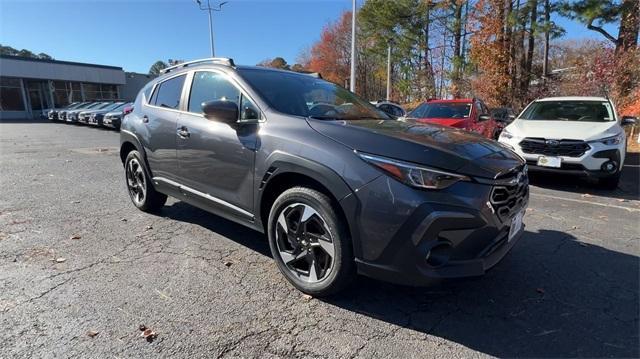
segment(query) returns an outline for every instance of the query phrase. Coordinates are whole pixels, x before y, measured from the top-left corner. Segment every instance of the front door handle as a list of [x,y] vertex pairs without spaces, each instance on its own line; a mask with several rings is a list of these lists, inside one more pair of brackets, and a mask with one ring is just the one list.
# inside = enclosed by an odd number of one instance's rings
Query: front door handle
[[190,137],[190,133],[187,128],[183,126],[177,130],[178,137],[179,136],[184,139],[188,138]]

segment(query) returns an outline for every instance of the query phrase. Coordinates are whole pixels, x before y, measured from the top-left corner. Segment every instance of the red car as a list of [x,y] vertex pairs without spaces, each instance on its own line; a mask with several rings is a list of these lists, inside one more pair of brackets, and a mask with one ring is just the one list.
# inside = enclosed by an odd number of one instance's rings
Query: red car
[[488,107],[481,100],[474,98],[467,99],[437,100],[428,100],[409,113],[407,117],[422,123],[432,123],[459,128],[478,133],[488,138],[496,139],[500,132],[499,124],[495,120],[490,114]]

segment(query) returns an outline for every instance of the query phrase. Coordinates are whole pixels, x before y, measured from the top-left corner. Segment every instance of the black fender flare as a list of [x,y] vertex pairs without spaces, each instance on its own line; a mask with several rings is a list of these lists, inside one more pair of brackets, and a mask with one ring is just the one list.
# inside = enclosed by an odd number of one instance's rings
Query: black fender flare
[[144,164],[149,174],[151,174],[151,170],[148,163],[146,153],[144,147],[140,141],[134,133],[127,130],[121,129],[120,132],[120,157],[123,163],[126,157],[124,157],[122,152],[124,147],[124,143],[131,143],[141,155],[143,158]]
[[352,197],[353,191],[340,175],[327,166],[318,162],[297,156],[282,152],[276,151],[270,155],[265,164],[264,169],[255,199],[255,207],[256,221],[258,222],[263,220],[261,211],[264,191],[274,179],[283,174],[300,174],[311,178],[319,183],[327,189],[336,200],[342,211],[346,217],[348,227],[350,228],[352,239],[355,240],[353,230],[353,224],[350,219],[354,217],[349,208],[344,206],[341,200],[347,197]]

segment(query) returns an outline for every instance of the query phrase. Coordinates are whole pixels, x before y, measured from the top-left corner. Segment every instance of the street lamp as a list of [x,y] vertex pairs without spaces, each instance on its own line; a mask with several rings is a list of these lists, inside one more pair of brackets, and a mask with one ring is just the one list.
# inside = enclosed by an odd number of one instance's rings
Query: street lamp
[[221,11],[223,5],[227,3],[227,1],[222,2],[217,5],[217,7],[211,7],[210,0],[206,0],[206,6],[204,6],[201,0],[195,0],[198,5],[200,10],[207,11],[208,13],[209,25],[210,37],[211,53],[211,57],[215,57],[214,44],[214,36],[212,16],[212,11]]
[[356,87],[356,0],[352,0],[352,21],[351,44],[351,50],[350,83],[350,91],[355,93]]

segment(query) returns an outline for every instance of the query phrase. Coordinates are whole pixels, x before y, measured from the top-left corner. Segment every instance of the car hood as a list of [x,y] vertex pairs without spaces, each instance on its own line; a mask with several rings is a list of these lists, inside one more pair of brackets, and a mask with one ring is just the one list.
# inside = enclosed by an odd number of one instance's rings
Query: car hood
[[612,136],[619,134],[622,130],[616,121],[602,122],[555,121],[525,120],[517,119],[507,127],[507,131],[518,137],[529,137],[561,140],[562,139],[581,140],[590,141]]
[[439,124],[439,125],[456,127],[463,125],[466,119],[464,118],[416,118],[415,121],[420,123],[424,123]]
[[494,178],[524,164],[523,160],[515,153],[498,143],[470,132],[434,124],[421,124],[411,120],[396,121],[392,120],[354,120],[328,121],[309,119],[308,123],[316,131],[354,150],[438,168],[471,176]]

